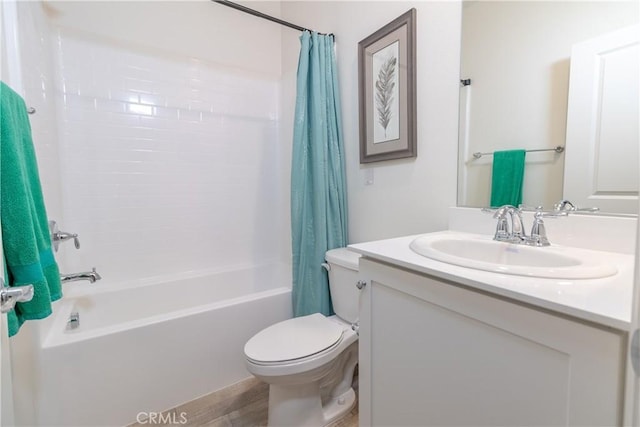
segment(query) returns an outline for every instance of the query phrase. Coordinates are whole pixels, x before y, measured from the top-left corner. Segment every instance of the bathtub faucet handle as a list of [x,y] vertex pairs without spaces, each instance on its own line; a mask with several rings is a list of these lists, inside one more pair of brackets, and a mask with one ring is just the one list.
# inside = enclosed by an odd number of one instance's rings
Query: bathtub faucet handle
[[59,247],[60,243],[68,240],[73,239],[76,249],[80,249],[80,243],[78,238],[78,234],[61,231],[59,230],[56,221],[51,220],[53,221],[49,221],[49,225],[51,236],[51,240],[55,251],[57,252]]

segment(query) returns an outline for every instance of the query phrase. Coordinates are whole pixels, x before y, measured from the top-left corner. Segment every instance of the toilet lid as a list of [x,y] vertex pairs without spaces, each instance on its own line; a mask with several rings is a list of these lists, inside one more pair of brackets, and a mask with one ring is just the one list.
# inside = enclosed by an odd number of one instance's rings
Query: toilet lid
[[288,361],[306,357],[322,351],[338,342],[342,338],[343,328],[338,324],[329,320],[321,314],[317,313],[311,315],[290,319],[273,325],[256,334],[246,343],[244,351],[248,358],[258,362],[275,362]]

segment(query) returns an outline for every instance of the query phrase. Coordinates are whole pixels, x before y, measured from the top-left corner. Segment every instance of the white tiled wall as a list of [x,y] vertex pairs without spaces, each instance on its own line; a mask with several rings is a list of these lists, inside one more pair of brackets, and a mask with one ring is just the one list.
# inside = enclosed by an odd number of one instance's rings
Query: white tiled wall
[[59,159],[62,186],[63,228],[80,234],[82,249],[77,252],[70,243],[63,248],[66,271],[83,271],[95,265],[107,282],[119,282],[196,270],[215,270],[282,260],[273,243],[288,236],[279,219],[288,208],[288,195],[281,187],[281,174],[288,173],[289,165],[279,164],[278,106],[279,80],[193,58],[159,54],[149,49],[127,47],[107,40],[84,38],[60,30],[57,35],[55,64],[60,133]]
[[16,66],[20,67],[20,74],[19,79],[11,79],[11,76],[2,76],[2,79],[22,95],[28,107],[34,108],[37,112],[29,116],[32,129],[32,135],[38,159],[39,173],[50,219],[61,216],[61,189],[59,177],[58,146],[58,125],[54,92],[54,78],[52,66],[51,35],[49,23],[36,2],[16,2],[14,6],[17,12],[17,27],[18,35],[15,48],[19,50],[19,58],[12,58]]

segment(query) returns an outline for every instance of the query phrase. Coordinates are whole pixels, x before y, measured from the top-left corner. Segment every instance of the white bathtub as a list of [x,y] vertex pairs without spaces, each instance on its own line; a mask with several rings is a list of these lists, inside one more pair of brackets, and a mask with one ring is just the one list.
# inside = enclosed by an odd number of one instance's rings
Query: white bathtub
[[[79,292],[65,298],[58,307],[50,330],[44,342],[39,363],[36,409],[38,425],[123,425],[135,422],[138,414],[165,410],[227,386],[250,376],[244,367],[243,346],[252,335],[269,325],[291,317],[290,273],[288,267],[280,265],[267,265],[256,268],[223,272],[212,275],[188,278],[177,281],[111,288],[107,283],[97,282],[93,289],[88,284]],[[80,322],[78,329],[70,330],[67,324],[71,312],[79,312]]]

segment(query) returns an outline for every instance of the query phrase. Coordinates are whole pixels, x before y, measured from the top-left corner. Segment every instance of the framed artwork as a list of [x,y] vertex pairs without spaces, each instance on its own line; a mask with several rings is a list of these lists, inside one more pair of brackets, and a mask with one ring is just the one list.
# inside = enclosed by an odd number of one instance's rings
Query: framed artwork
[[412,9],[358,43],[360,138],[360,164],[394,159],[417,157],[416,120],[416,23],[416,10]]

